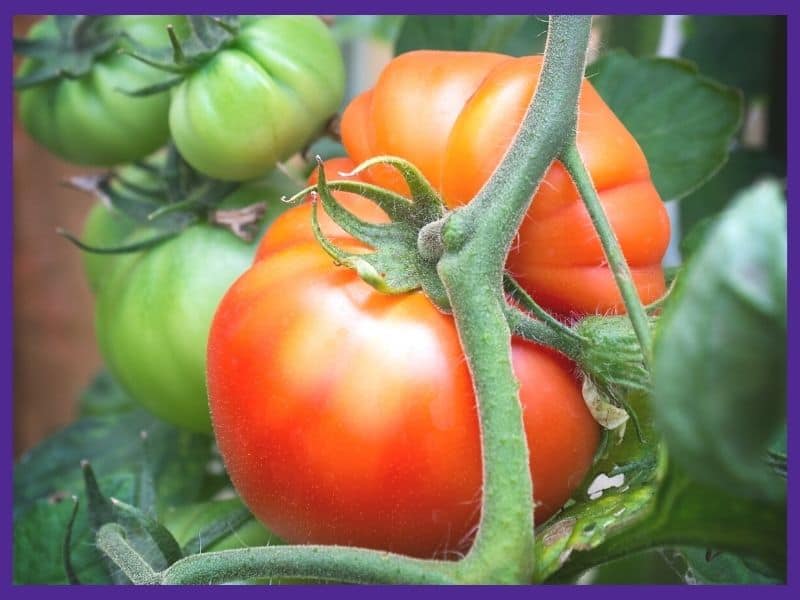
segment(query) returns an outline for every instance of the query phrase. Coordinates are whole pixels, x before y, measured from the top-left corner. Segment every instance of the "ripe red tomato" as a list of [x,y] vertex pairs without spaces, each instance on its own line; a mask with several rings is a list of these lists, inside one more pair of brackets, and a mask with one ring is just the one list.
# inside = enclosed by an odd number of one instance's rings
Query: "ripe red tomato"
[[[313,238],[310,228],[309,204],[289,210],[275,222],[262,242],[256,261],[225,295],[213,321],[208,348],[208,390],[215,434],[231,480],[246,504],[266,526],[288,542],[356,545],[427,557],[467,549],[479,515],[481,482],[479,430],[471,379],[452,318],[438,311],[421,292],[389,297],[376,291],[347,269],[336,266]],[[532,456],[537,522],[542,523],[568,499],[590,467],[601,433],[584,404],[571,364],[553,352],[521,340],[513,340],[513,364],[520,382],[525,425]],[[337,193],[338,200],[365,219],[371,219],[357,195]],[[355,244],[329,220],[320,218],[323,229],[340,245]]]
[[[491,175],[512,140],[537,84],[542,56],[516,58],[490,53],[419,51],[399,55],[384,69],[374,88],[355,98],[344,112],[341,126],[343,141],[350,157],[357,162],[386,153],[407,159],[419,168],[452,208],[469,202]],[[623,312],[625,308],[591,221],[568,174],[559,162],[554,163],[541,183],[508,259],[507,267],[540,304],[559,313],[592,313]],[[642,301],[649,304],[666,291],[661,262],[669,241],[669,219],[651,179],[645,156],[632,136],[586,80],[580,96],[577,143],[629,265]],[[408,192],[404,182],[394,170],[380,166],[368,170],[367,180],[402,193]]]

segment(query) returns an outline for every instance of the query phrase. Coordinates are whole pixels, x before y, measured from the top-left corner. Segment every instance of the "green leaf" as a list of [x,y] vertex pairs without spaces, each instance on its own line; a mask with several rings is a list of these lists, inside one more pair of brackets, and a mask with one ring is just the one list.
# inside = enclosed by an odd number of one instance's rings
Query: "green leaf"
[[587,69],[587,75],[600,94],[640,144],[647,158],[655,185],[664,200],[681,198],[697,188],[717,171],[725,162],[732,139],[740,124],[742,110],[740,94],[698,74],[694,66],[684,61],[660,58],[634,58],[623,52],[614,52],[604,56]]
[[765,459],[768,446],[776,437],[785,418],[786,338],[786,216],[781,187],[776,182],[762,182],[743,192],[716,222],[676,283],[676,288],[665,305],[654,343],[654,413],[673,457],[691,476],[740,496],[777,500],[785,493],[785,483],[767,468]]
[[755,562],[743,559],[733,554],[727,553],[715,553],[693,548],[687,548],[680,551],[687,564],[688,570],[686,575],[690,582],[702,584],[773,584],[782,583],[782,579],[763,573]]
[[[68,495],[60,493],[48,498],[42,498],[29,503],[24,511],[15,517],[13,529],[13,579],[16,584],[68,584],[64,564],[62,543],[73,507]],[[78,579],[82,583],[113,583],[111,578],[94,543],[94,537],[87,519],[87,499],[82,489],[75,495],[79,498],[80,506],[73,528],[71,543],[71,561]],[[136,483],[130,473],[114,475],[101,479],[100,484],[106,492],[120,499],[133,500]],[[78,466],[74,470],[81,472]]]
[[406,18],[397,38],[395,53],[400,54],[417,49],[483,51],[504,53],[519,56],[538,53],[543,50],[547,25],[547,20],[540,17],[520,15],[448,15],[444,16],[414,15]]
[[780,20],[785,20],[785,16],[760,16],[756,15],[736,16],[696,16],[687,17],[686,40],[681,55],[698,65],[702,72],[724,83],[741,89],[748,97],[766,93],[770,82],[773,53],[779,33]]
[[113,475],[129,477],[138,482],[144,457],[144,448],[140,432],[146,431],[148,435],[148,452],[161,506],[198,500],[198,490],[203,487],[207,461],[211,458],[211,440],[209,436],[187,432],[165,423],[140,408],[123,408],[118,411],[107,410],[109,406],[126,407],[125,394],[108,374],[102,372],[84,395],[84,406],[90,406],[90,412],[71,425],[55,434],[22,456],[15,466],[13,484],[15,513],[21,513],[37,501],[55,494],[80,494],[83,490],[83,479],[80,467],[81,460],[89,460],[99,479]]
[[[211,457],[211,439],[207,436],[182,431],[157,419],[144,410],[136,408],[108,374],[102,372],[84,394],[82,400],[82,417],[73,424],[52,436],[23,456],[14,467],[14,536],[15,552],[14,575],[16,581],[28,583],[67,583],[62,560],[62,543],[72,507],[70,502],[58,502],[62,498],[78,497],[81,505],[73,530],[72,547],[72,563],[81,582],[101,583],[110,581],[96,552],[89,524],[86,517],[88,505],[81,466],[81,460],[89,460],[103,494],[134,505],[138,502],[143,484],[142,474],[150,470],[154,476],[159,512],[172,505],[184,504],[204,499],[208,489],[207,465]],[[147,431],[147,456],[151,469],[142,469],[145,455],[141,431]]]
[[729,159],[723,168],[699,188],[681,200],[680,207],[680,224],[682,236],[686,236],[699,222],[718,214],[726,207],[737,192],[765,176],[770,175],[781,177],[785,175],[785,162],[762,151],[739,148],[731,152]]

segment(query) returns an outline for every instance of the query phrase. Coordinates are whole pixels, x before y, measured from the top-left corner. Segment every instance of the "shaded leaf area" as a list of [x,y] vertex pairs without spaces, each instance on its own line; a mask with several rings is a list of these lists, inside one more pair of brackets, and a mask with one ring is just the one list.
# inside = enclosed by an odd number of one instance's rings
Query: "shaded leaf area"
[[675,559],[669,558],[673,551],[667,550],[652,550],[631,555],[611,562],[596,568],[589,572],[582,580],[592,584],[641,584],[645,585],[678,584],[686,583],[685,575],[686,569],[684,560],[679,566],[675,564]]
[[735,495],[779,501],[785,493],[785,483],[766,463],[768,448],[780,434],[785,419],[786,383],[786,273],[787,261],[786,217],[781,186],[775,182],[762,182],[743,192],[711,228],[679,277],[658,325],[654,346],[654,412],[672,457],[696,480],[716,485]]
[[779,36],[785,36],[785,16],[762,16],[694,15],[685,19],[685,42],[680,55],[697,64],[703,73],[726,84],[739,88],[749,97],[767,93],[771,83],[774,53],[781,43]]
[[[737,192],[762,178],[770,176],[784,177],[786,170],[786,166],[784,161],[763,151],[739,148],[731,152],[728,162],[715,176],[681,201],[680,210],[680,222],[681,234],[684,239],[692,234],[695,228],[705,229],[718,214],[726,207]],[[684,260],[689,257],[681,248]]]
[[733,554],[727,553],[715,553],[693,548],[681,549],[680,554],[686,564],[686,571],[685,576],[688,582],[699,584],[773,584],[782,583],[781,579],[777,578],[756,561],[741,558]]
[[603,48],[607,50],[623,49],[635,56],[645,56],[654,55],[658,49],[661,36],[664,17],[660,15],[616,15],[595,17],[595,22],[599,24],[602,32]]
[[[73,424],[52,436],[23,456],[14,467],[14,580],[28,583],[66,583],[62,554],[62,544],[72,508],[71,496],[77,496],[81,505],[73,531],[72,561],[79,578],[88,582],[109,581],[101,568],[86,518],[87,501],[80,464],[83,459],[90,460],[103,493],[135,506],[144,498],[143,491],[152,473],[158,510],[195,501],[219,488],[220,481],[211,484],[206,471],[211,455],[211,437],[204,435],[188,433],[162,422],[133,404],[106,373],[102,373],[82,398],[83,416]],[[143,431],[147,433],[147,450],[140,435]],[[41,560],[46,555],[53,560]]]
[[395,53],[400,54],[419,49],[497,52],[517,56],[543,53],[548,21],[545,17],[520,15],[412,15],[405,19],[396,40]]
[[[63,541],[73,507],[70,497],[58,495],[52,498],[44,498],[28,503],[25,510],[15,516],[13,528],[13,581],[17,584],[68,584],[63,555]],[[112,579],[94,543],[94,537],[87,518],[85,494],[81,491],[77,494],[84,509],[79,510],[74,524],[71,545],[71,560],[78,580],[83,583],[113,583]],[[101,482],[108,494],[121,499],[132,501],[135,495],[136,482],[133,474],[116,474],[102,478]],[[80,468],[76,465],[74,470],[80,473]]]
[[684,61],[660,58],[635,58],[620,50],[606,55],[588,67],[587,76],[607,103],[640,144],[647,158],[655,185],[664,200],[678,199],[690,193],[713,175],[725,162],[731,142],[741,120],[741,98],[739,93],[699,74],[693,65]]

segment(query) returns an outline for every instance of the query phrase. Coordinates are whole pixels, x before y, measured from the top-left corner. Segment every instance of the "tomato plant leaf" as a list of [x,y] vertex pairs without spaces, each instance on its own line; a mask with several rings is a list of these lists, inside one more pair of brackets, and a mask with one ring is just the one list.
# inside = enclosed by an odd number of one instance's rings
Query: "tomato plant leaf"
[[521,15],[413,15],[406,18],[399,32],[394,53],[399,54],[418,49],[485,51],[497,52],[520,56],[539,53],[543,50],[547,28],[547,19],[540,17]]
[[[14,514],[23,513],[36,502],[58,492],[62,494],[80,494],[84,488],[80,464],[82,460],[89,460],[99,479],[116,474],[123,475],[136,482],[137,490],[144,450],[140,433],[147,430],[149,449],[159,501],[161,506],[198,500],[198,491],[202,488],[207,463],[211,455],[211,441],[208,436],[180,430],[157,419],[142,409],[131,409],[107,414],[86,416],[47,439],[20,458],[14,469]],[[96,407],[103,403],[96,398],[102,390],[115,400],[108,401],[124,406],[123,393],[107,374],[100,374],[86,394],[92,397],[91,406]]]
[[79,416],[84,417],[118,415],[137,409],[138,404],[123,391],[106,370],[101,370],[82,394],[79,400]]
[[762,182],[739,195],[731,208],[720,216],[686,266],[664,308],[654,343],[654,411],[661,431],[675,460],[699,481],[714,483],[736,495],[776,500],[784,493],[785,484],[766,467],[767,446],[777,437],[785,416],[786,341],[786,219],[781,187],[775,182]]
[[618,50],[606,55],[588,67],[587,76],[603,98],[640,144],[648,160],[655,186],[664,200],[678,199],[690,193],[715,173],[725,162],[732,139],[740,124],[742,112],[741,94],[699,74],[693,65],[685,61],[662,58],[636,58]]
[[[65,569],[63,541],[74,505],[67,494],[58,493],[29,502],[24,511],[15,516],[13,528],[13,581],[18,584],[65,584],[69,582]],[[86,494],[80,489],[77,494],[80,506],[73,525],[70,543],[70,561],[76,578],[83,584],[113,583],[94,542],[94,535],[88,521]],[[100,484],[106,492],[118,498],[132,500],[135,494],[135,481],[130,473],[119,473],[100,479]]]

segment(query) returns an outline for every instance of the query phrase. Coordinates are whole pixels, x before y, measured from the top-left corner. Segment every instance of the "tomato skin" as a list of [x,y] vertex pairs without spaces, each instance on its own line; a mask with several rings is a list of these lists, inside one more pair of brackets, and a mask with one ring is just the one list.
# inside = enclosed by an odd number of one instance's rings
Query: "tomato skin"
[[242,17],[242,26],[231,46],[219,52],[174,90],[169,112],[170,131],[180,152],[193,167],[210,176],[226,180],[246,180],[267,172],[277,163],[302,148],[339,107],[344,95],[344,66],[338,46],[325,24],[317,16],[281,16]]
[[[309,204],[286,211],[263,238],[256,262],[226,293],[215,315],[209,339],[207,368],[210,404],[216,438],[233,484],[252,512],[281,538],[290,543],[343,544],[389,550],[417,556],[450,556],[467,548],[480,511],[481,465],[478,422],[471,379],[452,318],[438,311],[421,292],[392,296],[378,293],[349,270],[335,266],[313,238],[309,226]],[[546,349],[514,339],[512,361],[520,381],[526,431],[531,449],[538,522],[543,522],[568,499],[590,467],[601,434],[584,403],[570,363]],[[328,234],[345,247],[353,242],[329,225]],[[345,194],[338,196],[341,203],[366,218]],[[287,232],[297,232],[293,244]],[[277,230],[281,241],[270,240]]]
[[[168,122],[169,96],[166,92],[139,98],[127,96],[117,89],[133,90],[153,85],[172,76],[125,55],[113,52],[95,61],[89,73],[77,79],[62,78],[19,91],[19,117],[24,128],[35,140],[65,160],[78,164],[108,166],[138,160],[165,144],[169,136]],[[123,30],[138,43],[146,47],[156,47],[168,44],[166,25],[173,24],[180,33],[184,25],[182,17],[171,15],[122,15],[108,18],[108,26]],[[29,34],[30,38],[53,37],[57,35],[53,16],[48,16],[34,26]],[[26,75],[40,63],[34,59],[26,59],[20,64],[19,75]]]
[[[96,304],[96,332],[101,353],[108,368],[130,395],[158,416],[174,424],[199,432],[211,431],[205,385],[205,348],[211,320],[218,303],[228,286],[249,266],[255,247],[236,238],[230,232],[206,225],[197,225],[186,230],[178,236],[144,252],[117,256],[110,276],[101,289]],[[136,231],[126,242],[149,238],[152,232]]]
[[[515,58],[489,53],[423,51],[406,53],[394,59],[381,74],[375,87],[353,100],[342,116],[342,138],[349,155],[357,163],[376,155],[387,154],[403,157],[418,166],[451,208],[468,203],[488,179],[513,138],[537,83],[542,61],[540,56]],[[542,305],[560,314],[624,313],[624,305],[589,217],[568,174],[559,162],[555,162],[544,176],[508,259],[507,267]],[[577,143],[629,265],[642,301],[649,304],[665,292],[661,262],[669,241],[669,218],[652,182],[645,157],[637,143],[588,82],[584,81],[580,98]],[[408,191],[401,177],[384,166],[367,171],[366,179],[404,194]]]

